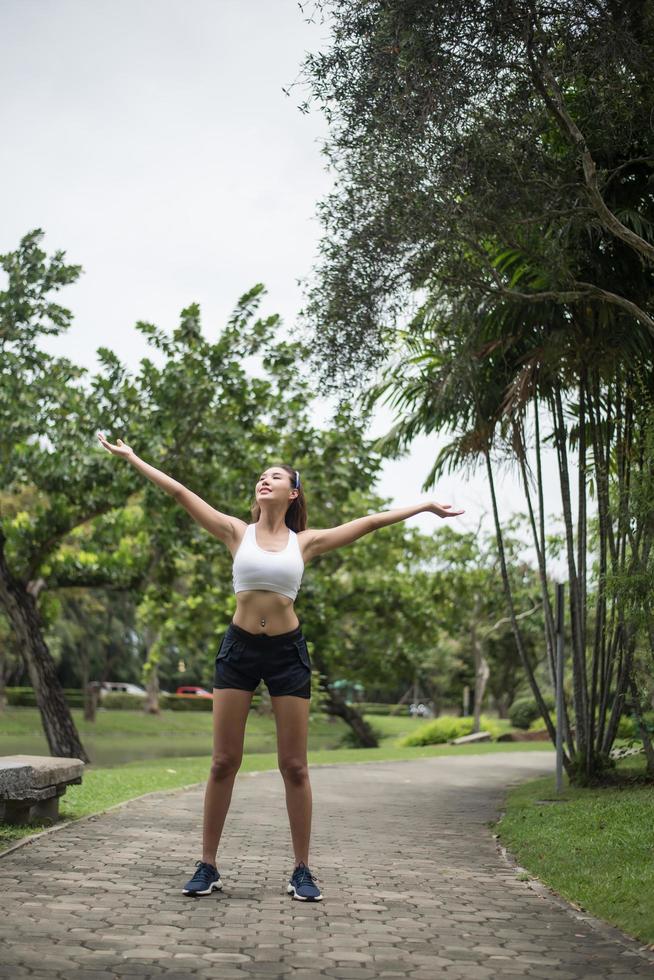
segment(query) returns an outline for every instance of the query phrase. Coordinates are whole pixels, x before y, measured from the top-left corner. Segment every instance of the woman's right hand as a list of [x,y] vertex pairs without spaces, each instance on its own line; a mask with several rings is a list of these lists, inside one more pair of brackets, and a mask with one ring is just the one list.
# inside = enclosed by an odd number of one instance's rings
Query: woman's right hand
[[102,433],[98,432],[97,435],[99,440],[103,447],[112,453],[123,458],[127,458],[134,454],[132,448],[126,444],[120,439],[117,440],[117,444],[110,444]]

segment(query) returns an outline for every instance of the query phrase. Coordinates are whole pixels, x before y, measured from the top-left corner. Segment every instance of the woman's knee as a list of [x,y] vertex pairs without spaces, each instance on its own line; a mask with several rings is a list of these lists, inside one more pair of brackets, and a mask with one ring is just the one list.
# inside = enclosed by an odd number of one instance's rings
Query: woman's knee
[[284,779],[295,784],[299,784],[307,780],[309,775],[308,763],[305,759],[289,758],[279,760],[279,769]]
[[227,753],[222,753],[212,756],[210,771],[210,779],[214,781],[220,780],[236,774],[240,767],[242,759],[242,755]]

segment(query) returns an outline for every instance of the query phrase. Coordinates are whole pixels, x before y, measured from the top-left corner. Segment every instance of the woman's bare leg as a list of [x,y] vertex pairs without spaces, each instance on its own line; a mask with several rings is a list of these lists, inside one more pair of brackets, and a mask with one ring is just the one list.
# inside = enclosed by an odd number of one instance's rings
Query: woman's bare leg
[[213,746],[211,770],[205,791],[203,829],[203,853],[202,860],[215,866],[218,846],[231,800],[234,781],[242,760],[245,726],[252,699],[252,692],[235,689],[221,689],[213,688]]
[[295,857],[295,867],[301,860],[308,866],[308,860],[312,813],[312,797],[307,758],[308,723],[310,700],[302,697],[287,695],[271,697],[272,706],[276,721],[278,762],[285,786],[286,802]]

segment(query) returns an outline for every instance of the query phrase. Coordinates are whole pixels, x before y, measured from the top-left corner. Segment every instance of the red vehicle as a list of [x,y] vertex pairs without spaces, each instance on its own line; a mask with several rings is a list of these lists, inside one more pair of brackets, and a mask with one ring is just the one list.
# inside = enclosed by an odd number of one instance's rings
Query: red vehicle
[[176,696],[191,697],[213,698],[212,694],[201,687],[197,686],[187,686],[179,686],[176,691]]

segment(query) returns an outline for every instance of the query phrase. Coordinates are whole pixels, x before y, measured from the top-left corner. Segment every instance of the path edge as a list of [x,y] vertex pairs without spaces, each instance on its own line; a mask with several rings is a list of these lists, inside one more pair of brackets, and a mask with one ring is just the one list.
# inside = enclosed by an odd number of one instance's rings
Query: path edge
[[[517,874],[522,873],[529,876],[524,883],[540,897],[562,909],[575,920],[590,927],[604,938],[622,945],[630,955],[636,956],[654,965],[654,953],[649,946],[603,919],[593,915],[581,906],[575,904],[544,883],[526,868],[520,865],[515,855],[502,844],[497,833],[492,832],[497,851],[507,866]],[[495,823],[499,823],[507,811],[502,810]]]
[[0,852],[0,860],[10,853],[43,837],[59,831],[78,823],[95,819],[108,813],[126,806],[138,800],[142,800],[155,795],[162,795],[167,796],[193,789],[199,788],[206,785],[206,780],[170,789],[155,790],[120,802],[104,809],[75,818],[64,820],[35,834],[24,837],[8,848]]

